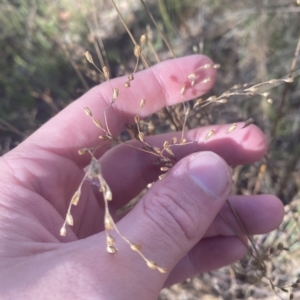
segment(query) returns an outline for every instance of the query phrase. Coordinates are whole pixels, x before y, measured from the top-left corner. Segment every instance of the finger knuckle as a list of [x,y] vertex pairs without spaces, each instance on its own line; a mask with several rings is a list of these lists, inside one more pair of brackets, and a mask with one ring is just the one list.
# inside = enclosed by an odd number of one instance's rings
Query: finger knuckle
[[144,203],[145,214],[161,229],[165,232],[168,237],[172,238],[176,243],[185,239],[189,240],[194,239],[197,234],[197,229],[195,223],[195,215],[193,215],[194,208],[190,206],[190,201],[186,201],[191,197],[184,191],[179,191],[165,186],[164,188],[152,191],[151,196]]

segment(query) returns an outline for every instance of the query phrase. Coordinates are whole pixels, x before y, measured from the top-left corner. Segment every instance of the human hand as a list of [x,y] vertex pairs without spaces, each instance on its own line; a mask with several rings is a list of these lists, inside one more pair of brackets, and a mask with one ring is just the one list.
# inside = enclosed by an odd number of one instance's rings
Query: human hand
[[[58,114],[12,151],[2,157],[0,163],[2,177],[0,184],[0,291],[3,299],[156,299],[161,288],[183,280],[196,274],[218,268],[236,261],[246,253],[246,248],[218,215],[220,211],[233,225],[236,232],[243,234],[237,222],[225,202],[227,198],[242,220],[250,234],[266,233],[276,228],[281,222],[283,215],[283,206],[276,197],[269,195],[241,196],[229,196],[231,185],[231,174],[228,165],[249,164],[260,159],[266,153],[266,142],[262,132],[253,125],[226,135],[229,126],[217,125],[199,128],[186,132],[186,139],[195,143],[176,148],[176,155],[180,160],[167,174],[163,180],[156,182],[132,210],[122,218],[116,219],[119,230],[131,241],[141,245],[146,256],[168,270],[165,274],[149,269],[143,260],[116,236],[117,254],[111,255],[106,252],[106,237],[103,226],[104,205],[101,193],[95,193],[92,185],[84,184],[80,203],[72,209],[75,224],[63,238],[59,233],[71,198],[84,175],[83,169],[90,163],[88,155],[78,156],[78,150],[84,147],[93,147],[102,142],[98,138],[101,133],[84,114],[83,108],[87,106],[103,122],[103,112],[111,98],[111,89],[108,82],[90,91]],[[126,125],[132,122],[141,98],[148,100],[142,112],[143,117],[150,114],[167,105],[172,105],[207,92],[212,86],[216,73],[212,68],[204,71],[206,77],[210,77],[211,81],[188,89],[182,98],[179,92],[184,78],[200,65],[211,63],[207,57],[197,55],[164,62],[137,74],[130,89],[122,89],[118,101],[108,110],[107,115],[110,130],[115,137]],[[114,195],[110,207],[112,212],[121,207],[141,191],[149,183],[155,181],[160,173],[154,164],[155,158],[150,155],[123,145],[108,150],[103,146],[97,152],[104,176]],[[165,140],[170,140],[174,135],[167,134],[147,138],[150,144],[161,146]],[[204,141],[205,136],[212,128],[217,132],[213,138]],[[113,86],[123,86],[124,77],[112,80]]]

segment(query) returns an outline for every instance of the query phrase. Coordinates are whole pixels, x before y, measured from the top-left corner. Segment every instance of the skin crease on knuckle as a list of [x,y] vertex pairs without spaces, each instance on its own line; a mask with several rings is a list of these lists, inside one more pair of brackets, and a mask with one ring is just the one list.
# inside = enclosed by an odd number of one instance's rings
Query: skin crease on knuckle
[[198,224],[201,224],[201,203],[199,200],[202,191],[183,188],[189,186],[189,182],[183,182],[189,180],[180,179],[180,183],[177,182],[170,177],[163,180],[165,182],[158,182],[162,187],[153,186],[153,190],[149,193],[144,202],[144,212],[155,225],[165,232],[168,238],[179,247],[183,239],[190,240],[196,239],[199,234]]

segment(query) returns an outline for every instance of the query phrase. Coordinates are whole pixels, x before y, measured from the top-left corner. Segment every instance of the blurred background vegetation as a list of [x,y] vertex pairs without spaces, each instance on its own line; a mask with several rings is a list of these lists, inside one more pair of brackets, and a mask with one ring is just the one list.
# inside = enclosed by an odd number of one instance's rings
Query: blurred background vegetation
[[[260,162],[252,166],[235,167],[233,171],[234,177],[238,179],[233,192],[244,194],[273,193],[279,196],[285,204],[298,201],[300,182],[300,108],[299,57],[294,57],[300,35],[300,1],[290,0],[147,0],[147,5],[171,44],[177,57],[195,53],[202,53],[212,58],[214,62],[221,65],[217,82],[211,94],[219,95],[234,86],[253,82],[258,83],[267,81],[273,78],[285,78],[289,75],[293,58],[296,63],[293,83],[285,83],[270,90],[268,85],[263,88],[271,94],[266,97],[256,97],[245,99],[234,97],[225,105],[210,107],[198,116],[196,126],[212,123],[232,123],[238,121],[244,121],[251,117],[266,134],[270,147],[268,155]],[[89,89],[103,80],[95,70],[85,61],[84,52],[88,50],[98,59],[97,64],[109,66],[113,77],[130,72],[134,69],[135,61],[133,53],[133,45],[110,0],[0,0],[0,111],[0,155],[10,150],[50,118]],[[133,35],[137,39],[146,32],[150,43],[144,52],[151,64],[158,62],[150,49],[154,48],[161,61],[172,57],[139,0],[115,0],[118,7]],[[292,228],[297,222],[287,227]],[[219,294],[215,289],[212,293]]]

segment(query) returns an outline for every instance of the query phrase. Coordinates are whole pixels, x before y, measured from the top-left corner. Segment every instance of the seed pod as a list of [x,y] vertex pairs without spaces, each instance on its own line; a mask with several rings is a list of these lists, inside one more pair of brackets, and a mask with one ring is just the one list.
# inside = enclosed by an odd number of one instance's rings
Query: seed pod
[[105,229],[108,230],[112,230],[114,228],[113,223],[111,219],[111,217],[107,216],[106,216],[104,221]]
[[72,205],[76,206],[78,204],[81,194],[81,193],[80,189],[76,191],[71,200]]
[[158,266],[155,262],[148,260],[146,262],[148,267],[152,269],[156,269]]
[[109,245],[111,246],[115,244],[115,240],[112,236],[107,233],[107,239],[106,237],[107,245]]
[[194,73],[192,73],[188,75],[187,78],[190,79],[194,79],[196,76],[196,74]]
[[139,45],[135,45],[134,50],[134,54],[138,59],[140,57],[141,53],[141,47]]
[[193,109],[199,105],[204,101],[202,100],[204,99],[201,98],[197,99],[193,106]]
[[110,78],[109,68],[108,70],[107,66],[104,66],[102,69],[103,72],[105,77],[108,79]]
[[161,152],[160,148],[156,147],[153,147],[153,149],[156,153],[160,154]]
[[157,268],[159,272],[164,274],[167,273],[167,268],[161,267],[157,267]]
[[140,121],[140,115],[136,115],[134,118],[136,124],[138,124]]
[[211,78],[209,77],[207,78],[205,78],[202,82],[202,83],[206,83],[211,81]]
[[93,64],[94,63],[92,55],[91,56],[90,52],[86,51],[85,54],[85,56],[89,63]]
[[186,143],[186,139],[184,138],[183,137],[180,141],[181,146],[182,145]]
[[93,122],[98,128],[103,129],[103,127],[99,120],[95,119],[93,119]]
[[207,101],[214,102],[218,99],[217,98],[216,96],[212,96],[208,98]]
[[105,199],[109,201],[113,200],[112,199],[112,194],[110,189],[107,189],[105,192]]
[[99,139],[102,140],[106,140],[111,139],[109,136],[105,135],[103,136],[99,136]]
[[242,129],[245,128],[254,123],[254,120],[251,118],[249,118],[245,123],[243,127],[242,128]]
[[137,252],[141,251],[142,246],[138,244],[133,244],[133,242],[130,246],[133,251],[139,251]]
[[167,141],[165,141],[163,145],[164,150],[165,149],[169,147],[169,142]]
[[220,64],[215,64],[214,63],[213,68],[217,69],[220,68]]
[[180,93],[182,96],[184,94],[186,90],[186,86],[185,85],[181,88]]
[[113,91],[113,102],[116,101],[119,95],[119,89],[118,88],[114,88]]
[[142,34],[144,35],[141,35],[140,40],[140,44],[142,48],[146,42],[147,39],[146,34]]
[[160,170],[164,172],[168,171],[170,169],[167,167],[161,167]]
[[231,133],[233,131],[237,128],[237,124],[235,123],[233,124],[228,128],[227,133]]
[[72,215],[69,213],[68,213],[66,217],[67,224],[71,226],[75,225],[74,224]]
[[114,254],[118,252],[117,248],[116,247],[111,245],[107,245],[107,252],[111,254]]
[[138,136],[140,141],[143,142],[144,142],[144,133],[143,132],[139,132]]
[[158,177],[160,181],[161,180],[166,176],[166,175],[167,174],[163,174]]
[[176,144],[177,142],[177,137],[173,137],[172,140],[172,144]]
[[146,102],[146,100],[145,99],[141,99],[140,103],[140,107],[143,108]]
[[90,150],[87,148],[83,148],[79,150],[78,149],[78,154],[81,155],[82,155],[88,152]]
[[130,86],[130,82],[128,81],[124,83],[124,87],[129,88]]
[[131,74],[129,75],[128,76],[128,80],[130,81],[134,80],[134,76],[135,75]]
[[60,236],[66,236],[66,228],[64,225],[60,230]]
[[173,152],[170,148],[170,147],[166,148],[165,149],[170,156],[174,158],[175,158],[175,154]]
[[207,140],[211,138],[215,133],[215,130],[210,130],[207,134],[205,138],[205,140]]
[[92,117],[92,113],[90,109],[87,107],[84,108],[86,114],[91,117]]
[[211,66],[211,64],[206,64],[202,67],[205,69],[212,67]]

